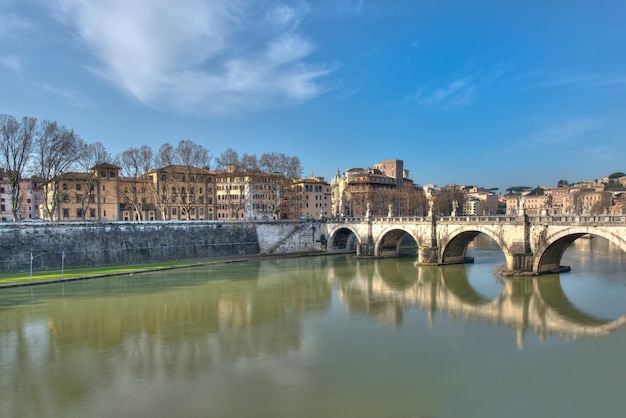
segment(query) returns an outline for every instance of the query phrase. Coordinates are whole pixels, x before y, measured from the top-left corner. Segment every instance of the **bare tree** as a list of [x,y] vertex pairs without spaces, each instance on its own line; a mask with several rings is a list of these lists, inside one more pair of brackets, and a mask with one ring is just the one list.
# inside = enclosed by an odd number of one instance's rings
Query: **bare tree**
[[35,176],[39,177],[43,190],[43,198],[44,218],[54,221],[58,215],[57,210],[60,200],[58,183],[61,175],[68,171],[71,166],[78,161],[83,142],[74,131],[58,125],[56,122],[45,120],[39,126],[34,145],[35,150],[34,154],[32,171]]
[[276,219],[280,219],[280,214],[283,203],[283,195],[287,193],[292,179],[297,178],[302,176],[302,167],[298,157],[291,157],[287,156],[283,153],[276,153],[264,153],[259,160],[259,164],[260,168],[265,174],[269,176],[270,182],[270,191],[273,197],[268,203],[271,211],[273,212]]
[[464,192],[458,188],[453,185],[449,185],[442,189],[437,196],[433,199],[433,214],[440,214],[446,216],[451,214],[453,207],[453,202],[456,200],[459,206],[462,207],[465,197]]
[[174,147],[169,143],[164,143],[158,150],[154,158],[155,170],[150,173],[154,176],[149,184],[153,202],[161,213],[161,219],[168,219],[167,210],[169,203],[172,198],[171,190],[172,176],[167,167],[171,167],[174,163],[175,159]]
[[175,150],[175,160],[180,166],[172,179],[176,191],[175,196],[182,215],[191,220],[191,217],[193,208],[204,203],[203,198],[200,194],[198,189],[201,185],[206,184],[207,172],[210,162],[209,151],[204,147],[189,140],[181,140]]
[[95,204],[96,198],[99,198],[97,187],[97,178],[95,168],[100,164],[107,162],[112,161],[112,157],[106,150],[103,144],[99,142],[89,144],[83,143],[77,163],[80,170],[86,174],[84,178],[85,182],[84,187],[81,185],[80,193],[77,194],[78,203],[80,203],[81,208],[81,217],[85,220],[88,211],[91,205]]
[[244,153],[241,158],[240,163],[241,161],[241,170],[249,172],[254,171],[260,171],[260,165],[256,154],[250,154]]
[[18,213],[21,206],[20,182],[31,156],[37,124],[37,119],[30,117],[24,117],[20,123],[12,116],[4,114],[0,116],[0,152],[1,164],[5,168],[6,174],[10,184],[11,206],[12,215],[15,222],[21,219]]
[[155,157],[155,164],[157,168],[159,168],[174,164],[175,162],[175,154],[174,147],[169,143],[164,143],[159,149]]
[[132,147],[125,151],[117,158],[124,178],[123,184],[120,185],[120,194],[124,199],[125,203],[131,206],[137,220],[144,220],[147,199],[146,194],[150,187],[148,179],[146,175],[150,169],[153,159],[153,153],[151,148],[145,145],[140,148]]
[[241,162],[237,152],[231,148],[227,148],[224,152],[221,153],[219,157],[216,158],[216,164],[215,169],[219,171],[225,170],[229,166],[234,166],[237,171],[241,168]]

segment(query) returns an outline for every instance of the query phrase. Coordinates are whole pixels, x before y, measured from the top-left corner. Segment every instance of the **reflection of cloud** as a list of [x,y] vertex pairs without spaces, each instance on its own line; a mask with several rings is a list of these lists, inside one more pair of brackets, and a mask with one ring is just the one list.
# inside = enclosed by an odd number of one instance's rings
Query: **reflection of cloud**
[[130,2],[123,0],[56,0],[62,20],[77,31],[79,38],[104,65],[97,72],[140,101],[153,106],[171,106],[187,110],[222,112],[256,109],[288,102],[297,102],[313,98],[325,90],[318,80],[331,71],[330,66],[314,65],[304,62],[314,51],[314,44],[298,31],[298,26],[308,9],[301,5],[278,4],[273,6],[261,5],[249,0],[227,1],[184,0],[177,2],[156,2],[152,0],[137,0]]

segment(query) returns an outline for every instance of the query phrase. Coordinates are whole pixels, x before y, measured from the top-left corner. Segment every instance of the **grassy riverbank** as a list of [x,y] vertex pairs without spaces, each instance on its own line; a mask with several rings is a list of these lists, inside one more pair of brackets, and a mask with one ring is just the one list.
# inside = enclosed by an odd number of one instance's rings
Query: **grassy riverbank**
[[54,270],[33,272],[32,278],[29,271],[24,272],[0,274],[0,287],[6,287],[47,283],[59,281],[66,281],[90,278],[103,277],[154,271],[191,267],[215,263],[242,261],[248,258],[233,257],[231,258],[219,258],[207,260],[188,260],[169,262],[145,264],[114,266],[105,266],[86,268],[67,269],[64,271],[58,270]]
[[163,270],[193,267],[212,264],[240,262],[255,259],[280,258],[292,257],[313,256],[347,253],[347,251],[321,251],[317,252],[295,253],[284,254],[223,257],[206,259],[184,260],[168,262],[139,264],[133,265],[104,266],[85,268],[66,269],[65,271],[58,270],[38,271],[33,271],[32,278],[29,271],[14,273],[8,273],[0,274],[0,288],[32,285],[92,278],[113,276]]

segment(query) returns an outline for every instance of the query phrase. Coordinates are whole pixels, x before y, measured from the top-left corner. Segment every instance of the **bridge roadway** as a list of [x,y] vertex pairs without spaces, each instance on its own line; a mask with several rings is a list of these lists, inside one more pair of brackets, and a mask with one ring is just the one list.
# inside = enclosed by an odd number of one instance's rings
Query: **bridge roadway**
[[464,263],[470,261],[466,256],[468,246],[478,234],[482,233],[493,239],[500,247],[506,258],[506,273],[538,275],[562,271],[567,268],[560,264],[564,252],[573,241],[587,234],[603,237],[619,247],[622,251],[626,251],[626,215],[532,216],[523,214],[519,216],[500,215],[496,216],[402,217],[386,217],[342,218],[329,220],[325,223],[329,246],[355,248],[358,257],[397,257],[412,238],[417,248],[417,265],[439,265]]

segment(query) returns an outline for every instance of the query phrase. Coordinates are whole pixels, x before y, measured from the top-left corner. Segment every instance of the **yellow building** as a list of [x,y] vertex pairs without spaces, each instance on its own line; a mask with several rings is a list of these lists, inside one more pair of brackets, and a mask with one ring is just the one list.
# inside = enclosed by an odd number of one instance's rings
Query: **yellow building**
[[289,213],[288,217],[292,219],[313,218],[317,219],[324,218],[328,218],[333,216],[332,207],[332,196],[330,184],[326,182],[323,177],[309,177],[311,178],[298,179],[294,180],[287,197],[288,206],[284,210]]
[[[109,163],[103,163],[94,167],[91,172],[85,173],[71,172],[63,174],[57,181],[58,190],[56,190],[58,202],[53,220],[66,221],[88,221],[119,220],[119,213],[118,184],[120,167]],[[54,199],[53,189],[47,199]]]
[[147,177],[151,180],[147,183],[149,188],[150,202],[154,207],[154,212],[156,219],[173,220],[215,220],[215,175],[206,169],[180,165],[170,165],[165,167],[149,171]]

